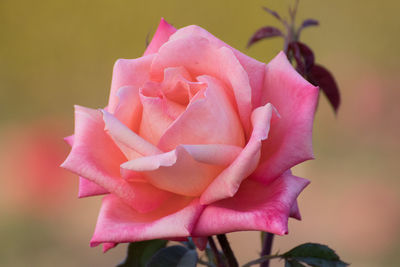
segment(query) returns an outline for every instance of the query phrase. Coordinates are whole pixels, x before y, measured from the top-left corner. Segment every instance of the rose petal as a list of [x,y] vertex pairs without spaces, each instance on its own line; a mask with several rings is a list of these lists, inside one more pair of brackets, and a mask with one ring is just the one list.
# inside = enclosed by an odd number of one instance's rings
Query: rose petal
[[[90,177],[95,176],[98,172],[100,177],[110,176],[111,177],[119,177],[119,166],[121,162],[125,161],[125,158],[104,131],[104,125],[100,111],[78,106],[75,106],[75,130],[73,146],[70,154],[62,166],[67,168],[74,172],[86,172],[92,175],[87,176],[83,175],[82,176],[90,179]],[[89,169],[90,166],[93,170]],[[107,178],[103,178],[105,181]]]
[[290,217],[294,218],[298,220],[301,220],[301,216],[300,211],[298,205],[298,201],[296,200],[293,205],[290,211]]
[[147,180],[158,188],[178,194],[189,196],[199,196],[215,177],[222,171],[224,167],[230,164],[242,150],[240,147],[224,145],[180,145],[175,150],[162,154],[152,156],[144,157],[129,161],[121,165],[121,167],[127,169],[143,173]]
[[[156,95],[149,92],[156,89],[150,89],[150,82],[146,87],[142,89],[140,93],[140,97],[143,107],[143,113],[139,133],[142,137],[148,141],[153,144],[157,144],[167,128],[171,125],[174,120],[174,111],[170,112],[171,109],[175,111],[174,106],[167,105],[169,104],[163,96],[159,88],[157,88],[158,91]],[[183,112],[185,108],[181,108],[181,112]]]
[[107,190],[95,183],[83,177],[79,177],[79,186],[78,197],[81,198],[93,196],[101,195],[109,193]]
[[137,88],[130,86],[121,87],[117,92],[118,102],[115,110],[113,114],[117,118],[125,125],[134,132],[138,132],[142,115],[142,105],[140,101],[139,95],[139,91]]
[[261,141],[268,138],[269,126],[273,110],[271,103],[258,108],[253,111],[252,116],[253,131],[249,141],[243,150],[230,166],[223,171],[210,185],[201,196],[200,201],[201,204],[208,204],[225,198],[234,196],[243,180],[247,178],[256,168],[260,157]]
[[103,251],[104,253],[113,248],[117,246],[119,244],[117,243],[103,243]]
[[69,145],[72,147],[73,145],[74,135],[70,135],[72,136],[68,136],[64,138],[64,141]]
[[209,76],[202,76],[197,79],[208,85],[204,94],[205,97],[201,99],[194,98],[188,106],[185,112],[171,124],[159,141],[158,146],[162,150],[167,151],[172,150],[180,144],[225,144],[239,146],[244,146],[244,134],[239,120],[234,109],[230,103],[224,91],[222,84],[217,80]]
[[153,37],[144,54],[145,55],[153,54],[156,53],[163,44],[168,41],[169,37],[175,32],[176,32],[176,29],[167,22],[162,17],[156,31]]
[[151,66],[151,75],[154,79],[162,77],[164,69],[168,67],[177,67],[181,66],[188,70],[192,76],[207,75],[213,76],[227,85],[232,91],[238,111],[240,119],[247,134],[250,130],[250,116],[252,108],[252,90],[250,86],[247,73],[233,53],[231,49],[224,47],[218,48],[205,38],[197,36],[188,36],[190,37],[169,41],[161,47]]
[[[81,198],[106,194],[109,193],[107,190],[95,183],[83,177],[79,177],[79,186],[78,197]],[[65,137],[64,139],[72,148],[74,141],[74,135],[70,135],[72,136]]]
[[278,109],[281,118],[272,122],[270,136],[263,144],[262,151],[262,156],[259,167],[252,176],[253,179],[267,183],[292,167],[306,160],[313,158],[312,145],[312,129],[315,109],[318,97],[318,88],[312,85],[293,69],[285,54],[282,52],[267,65],[264,87],[263,103],[271,103]]
[[164,79],[162,83],[161,88],[165,96],[169,99],[179,104],[186,106],[191,99],[197,92],[206,87],[206,84],[199,82],[194,82],[191,76],[185,68],[181,67],[172,67],[164,69]]
[[138,158],[136,157],[158,154],[163,152],[158,148],[141,137],[131,130],[111,114],[103,109],[103,118],[105,125],[105,129],[128,159]]
[[121,176],[122,178],[127,180],[131,182],[142,182],[147,183],[147,181],[140,173],[133,171],[121,168],[120,170]]
[[180,29],[170,37],[170,41],[193,36],[200,36],[206,38],[214,45],[219,48],[222,47],[226,47],[232,50],[235,56],[243,67],[247,73],[249,80],[252,92],[251,91],[253,109],[260,106],[261,95],[265,69],[265,64],[254,59],[244,54],[228,45],[204,29],[196,25],[189,25],[191,26],[184,27]]
[[108,107],[108,111],[113,114],[119,103],[119,99],[117,93],[120,88],[126,86],[130,86],[135,88],[138,90],[145,82],[149,80],[150,67],[154,57],[154,53],[150,55],[145,56],[135,59],[118,59],[114,65],[113,74],[110,93]]
[[[104,125],[101,111],[75,106],[75,128],[74,143],[71,151],[64,163],[61,166],[73,172],[94,182],[110,192],[120,197],[127,203],[140,212],[146,212],[157,208],[161,203],[171,196],[171,193],[160,190],[149,184],[145,183],[132,183],[120,177],[120,169],[119,165],[126,160],[125,158],[104,130]],[[149,194],[153,197],[149,199]]]
[[195,228],[192,234],[194,236],[207,236],[229,232],[251,230],[264,231],[280,235],[287,234],[288,230],[287,225],[290,211],[301,191],[308,185],[309,181],[292,175],[290,173],[286,173],[267,186],[255,181],[248,179],[242,183],[238,192],[234,197],[225,199],[207,206],[201,215]]
[[185,197],[176,196],[164,202],[162,206],[158,209],[148,213],[138,213],[118,198],[112,195],[107,195],[103,200],[94,235],[91,241],[91,246],[96,246],[102,243],[113,243],[134,242],[155,239],[165,239],[190,236],[192,230],[196,222],[198,217],[203,210],[203,206],[199,205],[198,200]]

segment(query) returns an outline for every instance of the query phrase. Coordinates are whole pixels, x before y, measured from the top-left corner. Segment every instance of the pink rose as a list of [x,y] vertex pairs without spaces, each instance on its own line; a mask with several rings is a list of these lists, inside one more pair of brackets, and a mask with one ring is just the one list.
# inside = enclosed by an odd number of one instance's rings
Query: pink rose
[[62,166],[80,175],[79,197],[105,194],[91,245],[96,246],[103,242],[105,251],[120,242],[132,242],[159,238],[166,239],[178,239],[190,236],[203,237],[221,233],[245,230],[260,230],[282,235],[288,232],[287,224],[289,216],[300,218],[296,198],[309,182],[291,174],[290,168],[313,157],[311,139],[313,119],[319,90],[306,81],[294,70],[282,51],[267,65],[245,55],[229,46],[198,26],[189,26],[177,30],[162,19],[154,37],[143,56],[136,59],[120,59],[115,63],[108,106],[102,110],[75,106],[75,136],[68,139],[72,144],[72,151]]

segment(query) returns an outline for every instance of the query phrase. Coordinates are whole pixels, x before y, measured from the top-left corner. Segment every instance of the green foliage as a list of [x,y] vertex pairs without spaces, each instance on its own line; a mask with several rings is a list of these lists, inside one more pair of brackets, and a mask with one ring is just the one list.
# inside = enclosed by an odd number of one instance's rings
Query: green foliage
[[215,267],[217,262],[217,261],[213,252],[211,248],[210,247],[206,247],[205,252],[205,254],[208,260],[208,262],[211,266]]
[[281,255],[281,257],[285,259],[286,263],[285,265],[288,267],[293,266],[291,267],[305,266],[301,263],[305,263],[312,266],[325,267],[343,267],[348,266],[348,264],[340,260],[339,256],[335,253],[336,252],[328,247],[329,246],[313,243],[306,243],[301,245],[300,245]]
[[127,256],[123,263],[120,264],[116,267],[145,267],[150,258],[159,250],[165,247],[168,241],[165,240],[149,240],[151,241],[146,241],[131,243],[129,243]]
[[341,260],[334,250],[330,249],[328,246],[314,243],[305,243],[294,248],[284,254],[266,255],[260,258],[249,262],[242,267],[247,267],[262,263],[272,259],[276,259],[279,258],[285,260],[285,267],[305,267],[309,266],[316,267],[345,267],[349,265]]
[[295,260],[286,260],[285,263],[285,267],[306,267],[306,266],[299,262]]
[[164,248],[158,251],[150,260],[145,267],[196,267],[198,259],[197,253],[195,249],[189,249],[185,247],[176,245],[178,246],[173,246]]

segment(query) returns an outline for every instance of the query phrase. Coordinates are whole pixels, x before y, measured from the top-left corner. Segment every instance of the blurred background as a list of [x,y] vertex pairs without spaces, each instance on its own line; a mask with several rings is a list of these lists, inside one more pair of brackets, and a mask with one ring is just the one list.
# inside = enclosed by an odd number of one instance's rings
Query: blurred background
[[[73,104],[96,108],[106,106],[113,64],[117,58],[133,58],[141,56],[145,48],[146,35],[152,37],[161,16],[178,28],[192,24],[200,25],[224,41],[260,61],[267,62],[282,49],[282,39],[273,39],[257,43],[250,49],[245,48],[248,38],[261,26],[279,24],[260,8],[265,5],[286,15],[288,6],[295,1],[284,0],[214,0],[192,1],[172,0],[166,1],[88,0],[0,0],[0,183],[0,266],[114,266],[124,258],[126,246],[121,245],[105,254],[98,248],[89,248],[89,241],[93,232],[100,204],[100,198],[77,199],[77,177],[58,167],[70,150],[61,138],[73,133]],[[283,252],[301,243],[309,241],[327,244],[336,250],[343,260],[355,266],[400,266],[400,178],[398,173],[400,145],[400,88],[399,61],[400,21],[398,17],[399,1],[354,1],[340,0],[332,1],[300,0],[298,19],[314,18],[320,21],[320,26],[304,30],[301,40],[310,45],[316,54],[316,61],[331,70],[337,79],[342,95],[342,104],[336,117],[325,98],[321,96],[314,129],[314,145],[316,160],[305,163],[295,168],[294,173],[313,181],[299,199],[304,221],[290,221],[290,235],[276,238],[273,250]],[[259,234],[254,231],[229,235],[241,264],[255,258],[260,250]],[[283,262],[275,262],[272,266],[283,266]]]

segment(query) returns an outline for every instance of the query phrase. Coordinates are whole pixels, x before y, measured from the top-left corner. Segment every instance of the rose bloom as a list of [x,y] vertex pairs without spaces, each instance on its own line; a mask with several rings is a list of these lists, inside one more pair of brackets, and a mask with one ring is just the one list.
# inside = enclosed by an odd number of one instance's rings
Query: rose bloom
[[162,19],[158,28],[143,57],[135,59],[120,59],[115,63],[108,105],[105,109],[91,109],[79,106],[75,106],[75,135],[67,138],[72,145],[72,151],[62,166],[80,176],[79,197],[105,194],[91,245],[96,246],[103,243],[105,251],[119,243],[155,239],[183,239],[189,236],[198,237],[243,230],[260,230],[280,235],[287,234],[289,216],[300,219],[296,198],[309,182],[291,174],[290,168],[301,162],[313,158],[311,137],[313,120],[319,89],[306,81],[293,68],[282,51],[267,65],[245,55],[229,46],[198,26],[189,26],[177,30]]

